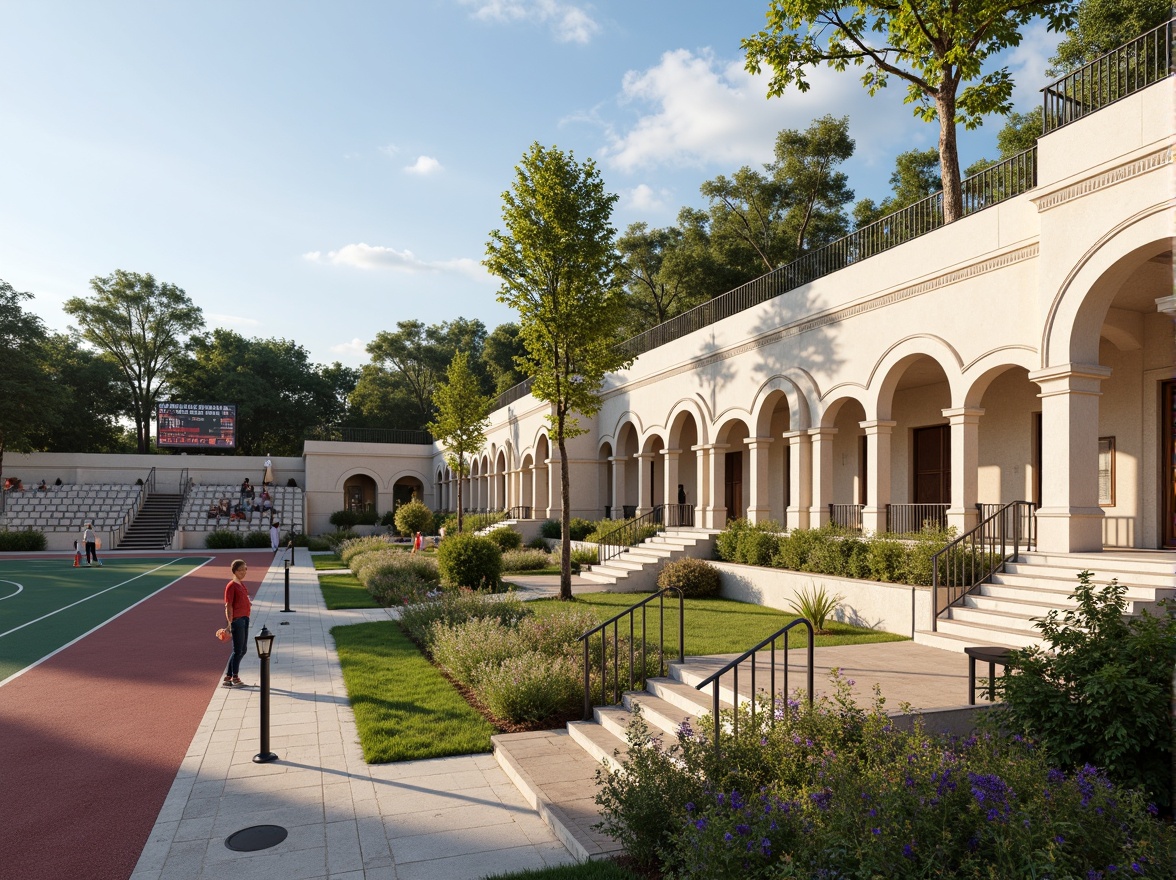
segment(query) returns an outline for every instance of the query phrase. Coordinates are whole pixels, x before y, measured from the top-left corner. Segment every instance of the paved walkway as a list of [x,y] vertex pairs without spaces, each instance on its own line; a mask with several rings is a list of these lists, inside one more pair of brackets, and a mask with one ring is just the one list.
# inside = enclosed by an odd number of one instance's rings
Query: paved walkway
[[[326,612],[308,551],[297,548],[290,573],[292,614],[283,614],[284,568],[273,564],[256,593],[250,639],[266,624],[276,636],[271,667],[271,748],[281,759],[265,765],[251,762],[260,748],[258,687],[244,690],[215,687],[207,709],[132,876],[132,880],[188,880],[192,878],[311,880],[459,880],[571,862],[570,854],[522,797],[490,754],[381,765],[365,765],[330,631],[333,626],[392,618],[388,609]],[[235,831],[261,823],[286,827],[290,835],[277,847],[252,853],[229,851],[224,840]],[[553,593],[551,579],[528,578],[522,589],[529,596]],[[240,674],[247,682],[259,683],[259,662],[252,648]],[[209,676],[211,688],[220,674]]]

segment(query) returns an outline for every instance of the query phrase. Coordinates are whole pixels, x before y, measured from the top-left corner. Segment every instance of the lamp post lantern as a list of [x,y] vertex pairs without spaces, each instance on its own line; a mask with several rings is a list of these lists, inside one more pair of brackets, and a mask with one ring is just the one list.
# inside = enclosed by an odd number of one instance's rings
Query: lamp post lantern
[[261,681],[260,686],[261,692],[260,715],[260,752],[252,758],[255,763],[267,763],[278,759],[277,755],[270,751],[270,683],[269,664],[274,640],[274,636],[264,625],[262,630],[255,638],[257,652],[261,662]]

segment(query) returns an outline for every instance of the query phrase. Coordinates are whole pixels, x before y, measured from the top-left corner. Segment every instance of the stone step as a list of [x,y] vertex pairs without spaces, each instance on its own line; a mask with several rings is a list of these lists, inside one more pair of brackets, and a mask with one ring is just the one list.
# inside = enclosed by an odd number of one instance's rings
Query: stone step
[[1105,583],[1115,578],[1123,583],[1172,587],[1176,587],[1176,563],[1148,559],[1128,560],[1113,558],[1048,556],[1044,555],[1022,554],[1016,561],[1006,564],[1006,570],[1014,574],[1033,574],[1037,576],[1061,579],[1076,585],[1078,573],[1086,569],[1093,573],[1092,582]]
[[1032,564],[1066,568],[1076,572],[1085,569],[1093,570],[1149,572],[1172,575],[1176,572],[1176,551],[1156,551],[1147,555],[1115,554],[1110,551],[1103,553],[1055,554],[1036,551],[1023,551],[1019,557],[1019,561]]
[[1038,634],[1030,616],[1016,612],[1003,611],[993,608],[977,607],[970,605],[955,605],[950,610],[950,620],[960,622],[983,625],[1006,630],[1011,634],[1020,634],[1024,633]]
[[[1042,645],[1039,635],[1030,631],[1011,630],[1001,626],[955,619],[951,617],[941,617],[937,623],[937,632],[942,635],[958,635],[969,645],[990,645],[1014,648]],[[956,649],[962,651],[962,645]]]
[[603,727],[595,721],[574,721],[567,724],[568,732],[572,739],[593,759],[597,766],[605,762],[612,770],[620,770],[628,749],[626,741]]
[[642,716],[653,730],[659,731],[667,737],[667,744],[672,741],[676,743],[682,723],[686,723],[690,728],[697,729],[698,711],[688,711],[673,703],[646,691],[625,693],[623,697],[625,707],[632,713],[639,709]]

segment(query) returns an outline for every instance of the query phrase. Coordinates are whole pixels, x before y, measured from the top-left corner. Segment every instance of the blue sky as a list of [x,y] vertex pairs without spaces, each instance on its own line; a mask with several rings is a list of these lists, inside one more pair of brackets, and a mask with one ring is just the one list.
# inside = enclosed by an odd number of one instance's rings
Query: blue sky
[[[897,152],[936,145],[937,126],[915,120],[895,85],[871,100],[852,72],[816,71],[810,92],[767,100],[764,79],[745,74],[738,40],[761,29],[768,0],[387,0],[380,2],[109,0],[0,0],[0,279],[35,295],[32,307],[54,331],[68,328],[61,302],[89,292],[89,278],[121,269],[152,274],[185,289],[212,327],[225,326],[246,336],[293,338],[318,362],[365,363],[364,345],[379,331],[411,317],[431,324],[460,316],[480,319],[491,329],[514,314],[494,299],[498,283],[481,268],[489,230],[500,226],[500,199],[524,150],[535,140],[597,160],[607,188],[619,196],[613,224],[670,225],[682,205],[703,205],[697,187],[705,179],[770,160],[775,133],[828,113],[848,116],[858,150],[845,168],[858,197],[884,198]],[[1034,107],[1057,37],[1038,25],[1006,59],[1018,82],[1017,109]],[[960,132],[962,165],[995,152],[996,118],[978,132]]]

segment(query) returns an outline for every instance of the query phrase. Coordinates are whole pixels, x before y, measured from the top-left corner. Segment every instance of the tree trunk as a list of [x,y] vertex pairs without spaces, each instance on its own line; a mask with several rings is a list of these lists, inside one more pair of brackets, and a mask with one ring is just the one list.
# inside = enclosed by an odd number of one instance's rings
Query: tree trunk
[[462,489],[463,475],[460,467],[457,472],[457,530],[458,534],[462,533],[463,523],[463,494]]
[[568,470],[566,466],[567,458],[563,419],[562,414],[558,420],[558,430],[557,443],[560,455],[561,485],[561,546],[560,599],[567,601],[572,600],[571,580],[570,515],[570,482]]
[[944,223],[950,223],[963,217],[963,208],[961,182],[956,134],[955,112],[956,108],[954,84],[948,84],[945,80],[936,99],[937,114],[940,122],[939,150],[943,191],[943,201]]

